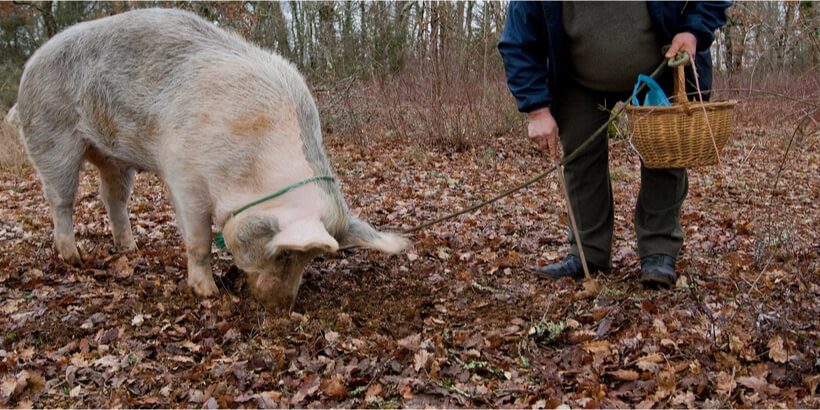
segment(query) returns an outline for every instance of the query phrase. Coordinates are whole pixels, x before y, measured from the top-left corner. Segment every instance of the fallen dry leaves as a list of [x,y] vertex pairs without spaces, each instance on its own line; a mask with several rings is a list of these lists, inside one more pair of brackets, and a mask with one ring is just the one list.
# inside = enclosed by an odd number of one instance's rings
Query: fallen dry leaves
[[[681,213],[686,240],[678,265],[681,278],[672,290],[647,290],[637,284],[638,263],[631,220],[638,183],[638,160],[625,141],[611,141],[616,223],[613,273],[584,282],[547,282],[534,276],[534,267],[560,259],[566,251],[565,208],[555,180],[551,178],[485,208],[412,235],[412,249],[393,258],[360,249],[321,257],[308,266],[293,314],[283,317],[271,316],[253,303],[228,255],[213,254],[221,295],[206,300],[193,296],[185,284],[185,254],[161,183],[154,176],[139,174],[129,209],[140,251],[123,255],[113,248],[94,170],[84,171],[74,219],[86,265],[76,268],[63,265],[51,249],[51,220],[34,173],[23,178],[0,173],[0,407],[555,407],[563,404],[573,407],[818,407],[820,304],[818,213],[820,202],[818,138],[814,135],[796,142],[783,162],[786,142],[776,130],[741,123],[737,137],[724,149],[725,166],[690,170],[690,194]],[[352,210],[382,229],[402,230],[489,197],[541,171],[547,164],[526,139],[509,136],[489,137],[471,152],[443,152],[416,145],[411,137],[389,135],[361,145],[331,137],[326,146]],[[779,172],[778,189],[771,187]]]

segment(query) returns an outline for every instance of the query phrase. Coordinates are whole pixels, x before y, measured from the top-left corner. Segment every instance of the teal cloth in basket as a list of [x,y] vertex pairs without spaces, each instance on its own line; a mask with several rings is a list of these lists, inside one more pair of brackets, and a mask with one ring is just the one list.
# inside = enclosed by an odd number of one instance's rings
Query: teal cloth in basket
[[649,89],[644,97],[643,106],[671,106],[670,102],[666,95],[658,83],[652,78],[641,73],[638,77],[638,81],[635,85],[632,96],[632,104],[636,106],[640,106],[637,96],[637,92],[639,87],[642,82],[646,83]]

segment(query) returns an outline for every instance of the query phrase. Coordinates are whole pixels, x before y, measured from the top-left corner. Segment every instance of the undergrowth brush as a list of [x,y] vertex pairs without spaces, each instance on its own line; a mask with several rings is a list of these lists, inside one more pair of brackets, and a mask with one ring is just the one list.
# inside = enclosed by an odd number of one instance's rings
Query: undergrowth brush
[[29,165],[26,152],[20,140],[17,128],[11,125],[5,121],[7,112],[2,109],[2,120],[0,120],[0,170],[8,171],[16,176],[23,176],[29,169]]
[[342,138],[353,143],[366,145],[371,138],[407,137],[419,144],[420,149],[438,149],[449,152],[465,151],[483,145],[483,141],[497,136],[510,134],[524,135],[525,116],[517,112],[514,99],[507,89],[502,73],[497,73],[482,86],[482,78],[472,79],[460,78],[438,84],[428,77],[417,76],[412,73],[392,74],[388,78],[363,80],[345,79],[320,85],[314,89],[323,122],[325,138]]

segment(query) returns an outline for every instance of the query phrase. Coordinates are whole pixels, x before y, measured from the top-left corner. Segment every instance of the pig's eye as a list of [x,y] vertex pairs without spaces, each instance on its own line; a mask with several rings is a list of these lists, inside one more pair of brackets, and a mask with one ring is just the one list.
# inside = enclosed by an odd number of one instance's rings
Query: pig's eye
[[285,263],[289,261],[291,259],[292,255],[292,251],[288,250],[282,250],[277,253],[275,257],[275,263]]

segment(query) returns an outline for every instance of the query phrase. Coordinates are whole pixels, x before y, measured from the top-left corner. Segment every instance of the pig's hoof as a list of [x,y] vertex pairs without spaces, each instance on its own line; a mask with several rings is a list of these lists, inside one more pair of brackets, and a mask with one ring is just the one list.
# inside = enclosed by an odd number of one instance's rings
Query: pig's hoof
[[61,252],[60,251],[60,255],[66,263],[75,266],[82,266],[82,260],[76,247],[74,248],[67,251]]
[[64,235],[63,236],[57,235],[55,238],[55,247],[58,254],[67,264],[78,266],[82,265],[82,260],[78,249],[73,237]]
[[206,278],[195,278],[189,275],[188,280],[188,284],[194,291],[198,295],[204,297],[209,297],[218,294],[218,289],[212,277]]
[[131,238],[124,240],[118,242],[120,243],[115,243],[116,246],[120,249],[125,252],[132,252],[137,250],[138,248],[136,243],[132,236]]

